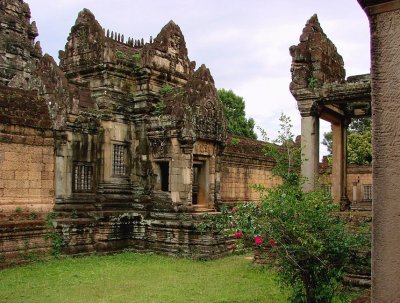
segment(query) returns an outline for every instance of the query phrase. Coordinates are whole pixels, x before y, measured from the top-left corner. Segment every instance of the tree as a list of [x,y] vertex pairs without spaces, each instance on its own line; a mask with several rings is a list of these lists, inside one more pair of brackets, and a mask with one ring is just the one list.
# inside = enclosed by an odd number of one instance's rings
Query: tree
[[[271,263],[276,269],[283,286],[290,286],[291,293],[290,300],[295,303],[329,303],[344,289],[343,282],[344,268],[350,264],[354,264],[363,258],[357,257],[358,248],[369,245],[369,239],[364,232],[357,233],[349,229],[344,219],[337,215],[338,206],[333,204],[329,194],[322,190],[317,190],[305,193],[301,191],[302,180],[298,175],[298,167],[300,163],[300,153],[295,150],[300,148],[293,144],[293,135],[290,130],[290,119],[282,114],[281,119],[281,131],[276,142],[280,142],[281,146],[269,143],[266,151],[268,156],[274,157],[279,168],[273,172],[283,179],[282,184],[271,188],[257,187],[263,195],[261,204],[249,203],[240,204],[231,210],[223,209],[220,216],[211,217],[211,222],[205,223],[207,227],[228,233],[238,239],[238,245],[246,247],[255,247],[259,250],[269,252]],[[292,155],[290,162],[285,155]]]
[[[349,164],[363,165],[367,165],[371,164],[372,160],[372,147],[371,124],[371,118],[365,118],[361,119],[359,118],[353,120],[349,126],[347,133],[347,159]],[[327,146],[328,151],[330,157],[332,154],[332,132],[324,133],[324,137],[322,143],[323,145]]]
[[228,133],[232,134],[246,137],[254,139],[257,139],[257,135],[254,131],[255,122],[253,118],[246,119],[245,108],[245,103],[242,97],[238,96],[232,90],[218,89],[218,95],[220,100],[224,106],[225,115],[227,119],[228,125]]

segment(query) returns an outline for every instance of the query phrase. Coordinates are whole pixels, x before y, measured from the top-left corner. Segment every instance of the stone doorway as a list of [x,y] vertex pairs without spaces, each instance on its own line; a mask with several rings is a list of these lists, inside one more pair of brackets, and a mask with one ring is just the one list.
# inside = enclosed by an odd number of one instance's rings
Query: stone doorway
[[208,208],[209,204],[208,197],[208,168],[207,161],[194,161],[192,171],[192,205],[196,206],[199,208]]

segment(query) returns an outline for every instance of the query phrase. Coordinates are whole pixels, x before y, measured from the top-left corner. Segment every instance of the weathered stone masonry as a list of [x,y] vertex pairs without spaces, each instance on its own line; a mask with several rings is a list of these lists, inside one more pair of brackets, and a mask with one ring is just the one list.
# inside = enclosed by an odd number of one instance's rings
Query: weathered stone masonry
[[302,174],[307,179],[304,185],[304,190],[309,191],[314,189],[318,185],[319,151],[319,118],[323,119],[331,123],[332,127],[333,154],[332,175],[332,195],[335,202],[341,204],[342,210],[350,207],[347,184],[347,162],[346,151],[347,145],[346,130],[352,118],[359,118],[371,116],[371,92],[370,75],[359,75],[345,78],[346,74],[342,57],[338,53],[336,47],[324,32],[318,20],[317,15],[313,15],[307,22],[300,37],[300,43],[289,48],[292,59],[292,81],[290,85],[290,91],[296,100],[301,116],[302,147],[303,151]]
[[399,302],[400,294],[399,284],[400,276],[400,204],[399,148],[400,115],[398,103],[400,96],[399,84],[400,78],[400,71],[399,67],[400,59],[399,53],[400,45],[400,1],[374,0],[358,0],[360,4],[365,11],[370,21],[371,38],[372,80],[372,97],[373,147],[373,218],[372,277],[372,302]]
[[[39,42],[35,42],[38,32],[35,23],[30,21],[30,9],[23,0],[0,0],[0,7],[0,209],[0,262],[3,266],[13,260],[20,260],[50,249],[51,245],[64,243],[62,254],[119,251],[123,249],[148,250],[174,254],[191,254],[210,257],[226,253],[225,238],[198,233],[194,225],[201,220],[203,212],[215,212],[224,203],[260,199],[251,189],[252,182],[271,185],[271,169],[274,162],[262,156],[262,143],[242,138],[238,148],[227,141],[225,118],[210,71],[203,65],[195,69],[196,63],[189,60],[184,38],[179,27],[171,20],[155,38],[145,43],[143,39],[134,39],[103,29],[89,10],[84,9],[79,15],[60,56],[59,67],[50,56],[42,54]],[[52,211],[58,216],[46,221],[46,215]],[[252,155],[252,159],[244,159],[246,155]]]

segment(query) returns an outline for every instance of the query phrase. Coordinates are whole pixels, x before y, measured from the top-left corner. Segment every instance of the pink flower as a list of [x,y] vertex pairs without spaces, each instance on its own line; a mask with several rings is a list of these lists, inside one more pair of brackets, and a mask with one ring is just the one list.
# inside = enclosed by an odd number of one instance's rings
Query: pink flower
[[270,244],[274,247],[277,247],[277,243],[273,240],[275,239],[271,239],[269,240]]
[[258,235],[254,237],[255,244],[257,245],[261,245],[263,242],[263,240],[261,236]]
[[231,211],[232,214],[234,214],[239,210],[235,207],[233,207]]
[[243,237],[243,233],[241,232],[236,232],[234,235],[235,238],[238,239],[242,238]]
[[228,249],[235,249],[236,248],[236,244],[230,244],[228,247]]

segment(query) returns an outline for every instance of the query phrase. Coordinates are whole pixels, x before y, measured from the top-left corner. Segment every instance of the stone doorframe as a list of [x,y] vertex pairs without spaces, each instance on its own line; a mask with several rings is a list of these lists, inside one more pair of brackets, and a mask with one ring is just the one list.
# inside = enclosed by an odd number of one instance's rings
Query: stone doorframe
[[319,169],[319,118],[331,123],[333,136],[332,191],[333,200],[337,203],[341,203],[342,208],[348,208],[348,199],[346,195],[347,158],[346,153],[347,137],[347,128],[352,118],[367,117],[371,115],[371,87],[369,75],[362,75],[345,78],[345,72],[343,59],[337,52],[336,47],[323,31],[316,15],[313,15],[307,22],[300,39],[300,44],[290,47],[290,53],[292,57],[292,81],[290,85],[290,91],[295,98],[301,115],[301,130],[302,162],[301,172],[305,180],[303,187],[304,191],[312,191],[318,185]]
[[209,197],[210,191],[210,180],[209,161],[209,157],[204,156],[194,155],[193,159],[192,176],[192,205],[200,209],[210,209],[210,201]]
[[[358,76],[358,81],[362,83],[363,89],[355,94],[352,90],[352,85],[348,82],[341,85],[341,94],[337,95],[333,94],[317,98],[313,95],[307,94],[308,99],[302,99],[303,95],[295,94],[297,101],[301,116],[301,134],[302,162],[301,173],[305,180],[303,187],[304,191],[311,191],[315,189],[318,184],[319,172],[320,119],[331,123],[332,135],[332,196],[335,203],[341,204],[342,209],[349,208],[349,200],[346,193],[347,175],[347,130],[352,118],[370,117],[370,88],[369,75]],[[348,96],[344,97],[343,96],[347,90]],[[334,84],[337,88],[340,85]]]

